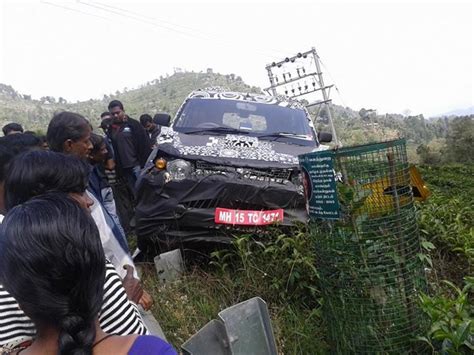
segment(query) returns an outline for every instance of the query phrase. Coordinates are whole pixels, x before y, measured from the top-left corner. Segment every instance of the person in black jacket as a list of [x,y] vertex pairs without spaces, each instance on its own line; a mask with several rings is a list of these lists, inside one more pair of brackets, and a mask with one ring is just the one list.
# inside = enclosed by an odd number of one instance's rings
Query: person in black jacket
[[133,190],[138,176],[141,170],[145,164],[151,151],[151,146],[149,137],[147,133],[140,123],[132,118],[125,114],[123,104],[117,100],[113,100],[108,104],[108,109],[113,118],[113,131],[111,135],[115,155],[115,159],[117,166],[117,172],[125,178],[128,184]]
[[149,136],[152,150],[156,145],[157,143],[157,138],[161,131],[161,127],[153,121],[152,117],[148,114],[144,114],[140,116],[140,122],[141,124],[147,132]]

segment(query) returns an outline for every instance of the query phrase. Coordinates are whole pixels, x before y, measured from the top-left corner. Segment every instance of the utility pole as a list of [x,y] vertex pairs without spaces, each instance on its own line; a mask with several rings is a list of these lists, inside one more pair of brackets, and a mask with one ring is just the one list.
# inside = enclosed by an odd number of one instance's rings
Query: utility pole
[[[334,85],[325,85],[324,82],[319,59],[314,46],[311,50],[288,57],[278,62],[274,62],[266,66],[267,71],[270,83],[270,87],[263,89],[268,93],[274,96],[278,95],[280,89],[280,94],[284,95],[292,99],[296,99],[305,97],[312,98],[306,106],[307,107],[324,105],[327,110],[331,131],[336,147],[341,147],[334,125],[331,104],[331,99],[329,98],[330,90]],[[321,101],[319,93],[323,95]]]
[[340,143],[338,139],[333,121],[332,114],[332,110],[330,105],[331,103],[329,99],[329,94],[326,90],[324,83],[322,72],[320,66],[319,57],[316,52],[315,48],[314,47],[312,48],[315,65],[316,66],[321,90],[325,104],[326,105],[324,105],[327,110],[328,115],[331,129],[333,137],[337,147],[339,147]]

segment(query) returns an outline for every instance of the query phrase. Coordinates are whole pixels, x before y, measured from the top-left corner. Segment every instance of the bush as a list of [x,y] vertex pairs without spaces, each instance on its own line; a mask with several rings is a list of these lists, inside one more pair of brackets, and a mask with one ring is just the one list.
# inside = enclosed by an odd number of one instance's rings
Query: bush
[[276,228],[272,229],[270,233],[258,236],[244,235],[237,237],[233,242],[233,249],[214,252],[212,264],[223,274],[229,271],[233,274],[233,280],[237,287],[243,286],[244,292],[249,292],[249,296],[257,294],[266,300],[280,302],[293,302],[297,299],[299,304],[314,305],[318,303],[319,292],[316,287],[318,275],[315,265],[314,239],[305,226],[289,229],[286,233]]
[[442,354],[468,354],[474,352],[474,308],[470,301],[470,297],[474,289],[474,277],[466,277],[464,289],[460,289],[450,282],[444,281],[445,284],[449,286],[454,295],[450,297],[443,295],[439,295],[431,297],[422,293],[420,297],[421,305],[423,310],[429,317],[431,321],[431,325],[426,335],[417,339],[424,342],[431,347],[433,353]]

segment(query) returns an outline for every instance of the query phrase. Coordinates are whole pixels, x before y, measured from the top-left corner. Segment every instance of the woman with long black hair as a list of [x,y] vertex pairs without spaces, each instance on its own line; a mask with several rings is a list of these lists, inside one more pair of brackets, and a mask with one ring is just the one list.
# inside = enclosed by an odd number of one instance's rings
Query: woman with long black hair
[[145,354],[176,354],[169,344],[156,337],[131,335],[121,336],[104,333],[99,324],[98,318],[103,299],[105,276],[105,257],[96,226],[89,213],[68,195],[61,193],[50,193],[30,200],[11,209],[6,216],[0,230],[0,277],[5,287],[18,302],[25,314],[33,320],[37,331],[37,335],[31,346],[18,352],[24,355],[49,354],[71,355],[88,354],[128,354],[132,355]]
[[[61,192],[73,197],[87,212],[92,201],[87,196],[85,192],[87,185],[89,170],[88,164],[71,155],[67,155],[46,151],[36,150],[27,152],[15,157],[16,152],[10,150],[10,146],[4,146],[0,144],[0,148],[4,147],[9,156],[8,162],[0,159],[0,185],[5,187],[5,191],[0,188],[0,207],[5,205],[7,210],[25,202],[34,197],[50,192]],[[104,296],[99,320],[102,327],[106,332],[122,335],[137,334],[147,334],[147,329],[142,320],[138,308],[133,302],[140,297],[134,296],[137,290],[133,282],[127,282],[132,278],[121,280],[113,265],[109,261],[106,265],[106,280],[104,286]],[[36,336],[36,330],[30,319],[23,312],[14,298],[5,289],[0,281],[0,349],[12,349]],[[8,157],[3,153],[2,158]]]

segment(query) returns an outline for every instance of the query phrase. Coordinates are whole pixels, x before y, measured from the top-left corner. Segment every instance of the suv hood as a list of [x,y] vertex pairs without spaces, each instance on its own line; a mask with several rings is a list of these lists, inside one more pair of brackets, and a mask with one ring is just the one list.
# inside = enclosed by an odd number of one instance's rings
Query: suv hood
[[201,134],[187,134],[174,131],[172,128],[164,127],[157,140],[158,146],[158,150],[162,151],[169,155],[194,160],[202,160],[212,163],[239,166],[272,167],[281,168],[282,166],[289,168],[298,166],[298,155],[314,151],[325,150],[329,147],[321,145],[317,147],[303,146],[268,140],[246,135],[230,134],[211,135]]

